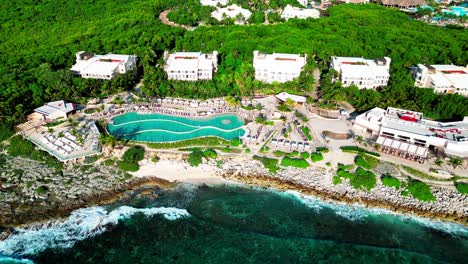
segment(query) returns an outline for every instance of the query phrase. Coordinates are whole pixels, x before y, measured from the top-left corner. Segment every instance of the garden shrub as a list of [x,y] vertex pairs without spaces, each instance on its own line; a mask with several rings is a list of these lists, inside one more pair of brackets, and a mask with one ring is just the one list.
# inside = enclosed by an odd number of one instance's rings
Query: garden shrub
[[187,162],[191,165],[191,166],[196,167],[202,163],[202,158],[204,157],[204,153],[202,151],[198,150],[194,150],[189,154]]
[[278,165],[278,159],[271,158],[260,156],[255,155],[254,154],[253,159],[258,160],[262,163],[264,167],[268,169],[271,173],[275,173],[280,169]]
[[399,189],[401,185],[401,183],[397,178],[393,177],[392,176],[387,174],[388,175],[383,175],[381,178],[382,184],[389,187],[393,187],[397,189]]
[[417,180],[411,179],[410,179],[407,186],[408,190],[414,198],[415,198],[422,201],[435,201],[435,197],[432,192],[429,186],[425,183]]
[[124,171],[126,171],[135,172],[139,170],[139,166],[138,163],[134,163],[126,161],[120,161],[119,164],[119,168]]
[[322,154],[320,152],[316,152],[311,154],[311,159],[313,162],[317,162],[322,160],[324,159]]
[[455,183],[455,185],[458,191],[463,194],[468,194],[468,184],[466,183]]
[[304,159],[302,158],[298,158],[284,157],[281,162],[281,165],[284,166],[288,167],[289,166],[299,168],[305,168],[309,167],[309,163]]

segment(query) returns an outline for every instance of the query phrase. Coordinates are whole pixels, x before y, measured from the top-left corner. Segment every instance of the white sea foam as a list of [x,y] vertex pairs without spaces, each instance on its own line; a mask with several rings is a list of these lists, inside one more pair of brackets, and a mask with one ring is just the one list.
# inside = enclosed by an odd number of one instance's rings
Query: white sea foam
[[125,206],[121,206],[109,212],[103,207],[94,207],[84,208],[73,211],[69,217],[64,221],[53,221],[41,224],[33,225],[27,228],[19,228],[15,229],[15,234],[0,242],[0,254],[11,256],[34,255],[48,248],[70,248],[78,241],[100,234],[106,231],[108,227],[117,224],[120,219],[128,218],[136,213],[142,213],[146,216],[150,216],[159,214],[164,216],[168,221],[191,216],[185,209],[166,207],[145,208],[141,209]]
[[24,264],[33,264],[34,262],[30,260],[22,258],[17,259],[15,258],[8,257],[2,256],[0,254],[0,264],[4,263],[13,264],[11,263]]
[[389,210],[376,208],[366,208],[358,204],[352,205],[338,203],[320,200],[318,197],[303,195],[295,191],[286,191],[285,193],[293,196],[299,200],[308,207],[313,209],[317,212],[326,208],[333,210],[335,214],[352,221],[362,221],[372,215],[385,215],[398,218],[402,222],[412,222],[424,226],[424,227],[442,231],[455,236],[463,236],[468,237],[468,228],[460,224],[449,222],[445,222],[421,217],[404,215]]

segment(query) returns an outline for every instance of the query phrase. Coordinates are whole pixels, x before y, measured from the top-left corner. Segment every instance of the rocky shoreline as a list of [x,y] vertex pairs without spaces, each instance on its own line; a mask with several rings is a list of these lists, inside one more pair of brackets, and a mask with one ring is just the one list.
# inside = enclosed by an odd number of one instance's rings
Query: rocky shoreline
[[[94,165],[86,165],[67,167],[60,173],[49,168],[38,162],[20,158],[8,158],[6,169],[0,172],[0,207],[0,233],[4,233],[0,238],[6,238],[11,227],[68,216],[71,211],[87,206],[109,204],[130,194],[135,190],[147,186],[156,186],[160,188],[173,188],[177,182],[170,182],[153,176],[147,177],[127,177],[128,175],[112,166]],[[401,213],[454,222],[468,226],[468,197],[455,191],[438,187],[431,187],[437,202],[422,202],[409,196],[402,196],[398,190],[382,185],[379,181],[376,187],[369,192],[356,190],[345,180],[339,185],[332,185],[332,179],[335,174],[334,168],[313,166],[306,169],[286,168],[275,174],[269,173],[260,162],[249,159],[225,159],[220,167],[214,159],[203,165],[204,170],[209,171],[218,178],[258,187],[272,188],[280,190],[294,190],[306,195],[312,195],[327,200],[349,204],[356,204],[373,208],[382,208]],[[47,195],[30,191],[38,189],[40,184],[47,187]],[[39,186],[28,186],[33,180]],[[187,166],[183,160],[178,159],[182,166]],[[22,172],[17,171],[22,167]]]
[[221,175],[226,179],[240,182],[251,185],[282,190],[292,190],[297,191],[305,195],[311,195],[319,197],[325,200],[329,200],[349,204],[358,204],[366,207],[386,209],[395,212],[436,219],[445,221],[449,221],[468,226],[468,197],[459,193],[456,191],[438,187],[431,187],[433,193],[436,198],[436,202],[423,202],[409,196],[402,196],[399,191],[394,188],[385,186],[378,182],[377,186],[369,192],[354,189],[346,179],[340,185],[332,185],[332,179],[335,174],[332,168],[311,167],[304,169],[289,168],[280,170],[277,174],[270,174],[258,161],[253,161],[235,162],[226,162],[223,167],[223,171]]
[[143,186],[156,186],[162,188],[171,188],[175,184],[155,177],[137,178],[131,178],[121,171],[111,166],[90,165],[65,167],[63,171],[57,171],[39,162],[21,158],[8,158],[0,174],[0,221],[0,232],[14,226],[26,225],[30,223],[69,216],[70,212],[79,208],[95,205],[109,204],[130,192]]

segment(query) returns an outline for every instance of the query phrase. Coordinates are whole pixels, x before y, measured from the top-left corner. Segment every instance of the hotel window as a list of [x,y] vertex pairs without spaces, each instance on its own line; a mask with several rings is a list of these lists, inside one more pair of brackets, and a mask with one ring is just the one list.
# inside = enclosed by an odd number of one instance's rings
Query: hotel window
[[394,138],[394,134],[386,132],[382,132],[383,135],[389,137]]

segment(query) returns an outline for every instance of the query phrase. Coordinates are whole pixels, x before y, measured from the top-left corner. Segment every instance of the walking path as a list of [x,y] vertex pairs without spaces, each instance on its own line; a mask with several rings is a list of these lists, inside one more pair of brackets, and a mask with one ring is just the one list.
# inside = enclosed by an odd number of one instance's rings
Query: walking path
[[169,26],[176,27],[178,27],[191,31],[195,30],[198,27],[192,27],[184,25],[181,25],[173,22],[168,19],[167,16],[170,11],[172,11],[173,10],[169,9],[164,11],[159,15],[159,20],[160,18],[161,22]]

